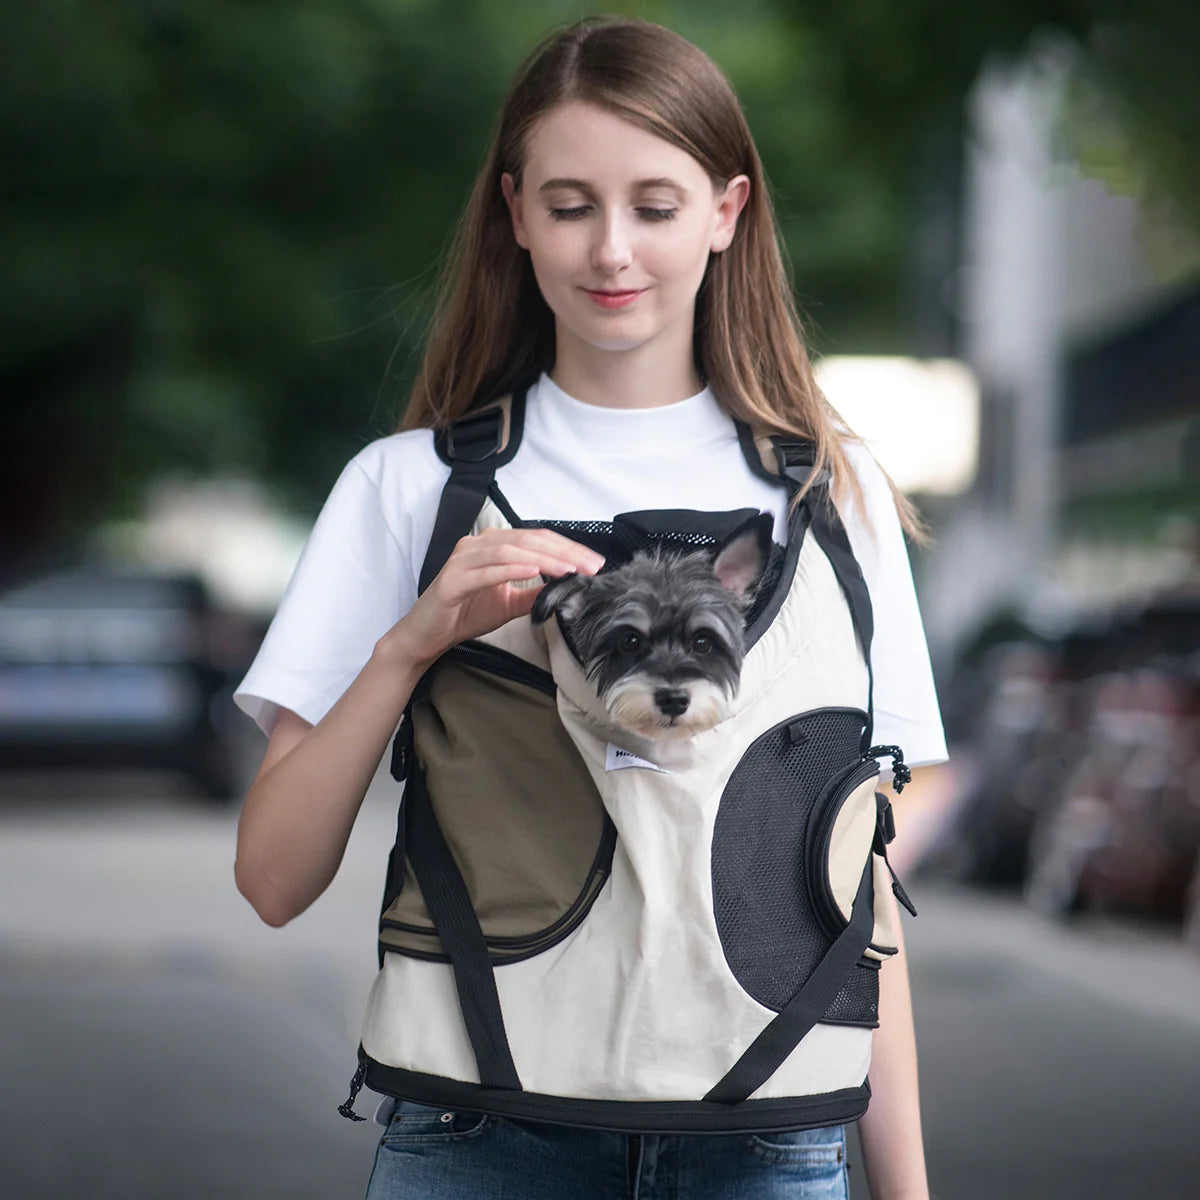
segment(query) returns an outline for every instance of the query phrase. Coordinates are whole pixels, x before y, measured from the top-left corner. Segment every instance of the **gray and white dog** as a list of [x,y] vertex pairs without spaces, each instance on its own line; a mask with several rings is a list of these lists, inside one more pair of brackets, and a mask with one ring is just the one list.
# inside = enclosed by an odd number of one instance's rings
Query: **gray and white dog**
[[762,512],[743,523],[714,548],[696,551],[657,546],[636,552],[629,562],[593,576],[570,574],[547,583],[539,594],[530,617],[538,625],[556,614],[565,638],[614,723],[643,737],[666,741],[685,738],[713,727],[727,715],[728,704],[736,696],[744,654],[744,620],[770,555],[773,517]]

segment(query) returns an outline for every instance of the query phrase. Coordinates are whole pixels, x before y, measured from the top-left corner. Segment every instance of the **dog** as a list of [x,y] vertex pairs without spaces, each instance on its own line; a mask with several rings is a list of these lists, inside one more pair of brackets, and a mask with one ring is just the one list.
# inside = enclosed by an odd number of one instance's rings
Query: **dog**
[[739,525],[716,546],[705,550],[681,550],[660,544],[635,552],[630,561],[592,576],[573,574],[552,579],[541,589],[530,615],[536,625],[556,616],[565,639],[614,724],[644,738],[662,741],[685,740],[723,721],[737,692],[744,655],[745,616],[766,568],[772,544],[773,517],[762,512]]

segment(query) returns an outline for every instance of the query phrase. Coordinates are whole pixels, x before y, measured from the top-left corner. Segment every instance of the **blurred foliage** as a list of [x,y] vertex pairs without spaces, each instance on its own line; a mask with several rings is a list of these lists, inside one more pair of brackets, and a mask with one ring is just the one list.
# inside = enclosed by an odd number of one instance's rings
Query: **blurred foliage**
[[[441,253],[467,195],[513,68],[547,30],[592,10],[579,4],[533,0],[519,6],[480,0],[261,0],[250,6],[223,0],[47,0],[36,6],[7,6],[0,20],[0,144],[6,169],[0,195],[4,282],[0,294],[0,431],[8,448],[0,570],[28,556],[32,546],[76,534],[104,515],[134,511],[146,479],[163,471],[247,471],[274,481],[290,502],[314,508],[355,446],[394,428],[418,357]],[[1196,156],[1181,153],[1184,118],[1194,111],[1196,74],[1170,32],[1180,24],[1167,0],[1148,0],[1159,26],[1144,31],[1115,0],[1008,0],[969,8],[938,0],[895,5],[884,0],[654,3],[611,3],[608,8],[666,23],[708,50],[734,81],[762,151],[817,350],[902,352],[912,341],[905,277],[923,180],[957,148],[963,96],[987,54],[1017,54],[1035,29],[1052,26],[1085,41],[1098,20],[1098,78],[1121,93],[1121,113],[1146,149],[1146,170],[1194,213]]]
[[1088,41],[1088,53],[1081,65],[1080,78],[1089,85],[1095,114],[1102,109],[1109,120],[1096,120],[1091,127],[1104,131],[1113,154],[1108,163],[1094,159],[1095,173],[1114,183],[1113,167],[1126,181],[1128,193],[1174,206],[1192,229],[1200,233],[1200,6],[1183,0],[1141,0],[1136,4],[1110,0],[1096,3],[1098,17]]
[[1130,15],[1125,4],[1104,4],[1071,81],[1062,122],[1066,150],[1086,174],[1103,181],[1110,192],[1133,197],[1141,201],[1146,252],[1158,279],[1165,284],[1194,276],[1200,264],[1200,6],[1175,0],[1143,0]]

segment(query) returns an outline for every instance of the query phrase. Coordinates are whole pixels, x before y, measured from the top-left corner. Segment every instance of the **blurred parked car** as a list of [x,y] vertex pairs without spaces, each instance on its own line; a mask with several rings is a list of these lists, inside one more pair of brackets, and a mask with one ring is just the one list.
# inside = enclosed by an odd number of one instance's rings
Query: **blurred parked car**
[[990,645],[969,664],[975,705],[959,724],[975,770],[931,864],[977,883],[1022,885],[1030,904],[1058,915],[1083,910],[1118,911],[1182,922],[1189,905],[1200,912],[1199,885],[1200,857],[1200,596],[1182,591],[1105,614],[1091,614],[1060,639],[1038,638],[1027,632]]
[[1161,659],[1148,666],[1108,676],[1095,689],[1088,744],[1060,794],[1048,797],[1033,834],[1026,894],[1032,904],[1052,914],[1082,910],[1128,912],[1182,922],[1188,905],[1188,887],[1200,853],[1200,689],[1187,661]]
[[221,802],[241,798],[253,774],[244,732],[246,721],[234,708],[231,692],[254,655],[262,631],[253,620],[217,607],[200,577],[189,574],[134,573],[88,566],[29,581],[0,594],[0,767],[143,767],[178,770],[190,777],[204,797]]

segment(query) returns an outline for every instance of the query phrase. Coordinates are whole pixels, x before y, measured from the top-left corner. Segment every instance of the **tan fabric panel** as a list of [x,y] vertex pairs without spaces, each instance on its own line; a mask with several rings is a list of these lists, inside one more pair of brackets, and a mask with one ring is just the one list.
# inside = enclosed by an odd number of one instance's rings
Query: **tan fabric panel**
[[852,904],[868,853],[872,855],[874,894],[875,925],[871,942],[881,950],[867,949],[865,955],[882,961],[898,948],[897,936],[892,923],[892,908],[885,900],[891,888],[891,877],[884,859],[871,851],[875,833],[877,808],[875,796],[879,778],[872,777],[859,786],[844,803],[834,824],[830,843],[829,866],[831,890],[843,916],[848,922],[851,914]]
[[874,908],[876,921],[872,938],[872,945],[880,948],[880,952],[870,948],[865,952],[866,956],[884,961],[898,950],[898,937],[893,922],[896,908],[885,900],[891,891],[892,879],[886,863],[882,856],[876,853],[872,855],[875,902]]
[[[436,675],[429,696],[413,708],[415,752],[427,778],[439,823],[459,866],[487,937],[532,937],[562,918],[588,888],[604,829],[604,808],[590,776],[559,718],[553,697],[526,685],[455,663],[447,663]],[[429,930],[430,916],[408,867],[404,887],[384,917]],[[388,929],[384,941],[409,948],[428,949],[433,937]]]
[[849,921],[855,896],[874,838],[877,808],[874,794],[879,780],[873,776],[859,785],[844,802],[833,826],[830,843],[828,870],[832,893],[844,918]]
[[765,434],[755,434],[755,445],[763,465],[768,472],[774,475],[779,475],[778,464],[773,444],[769,435]]

